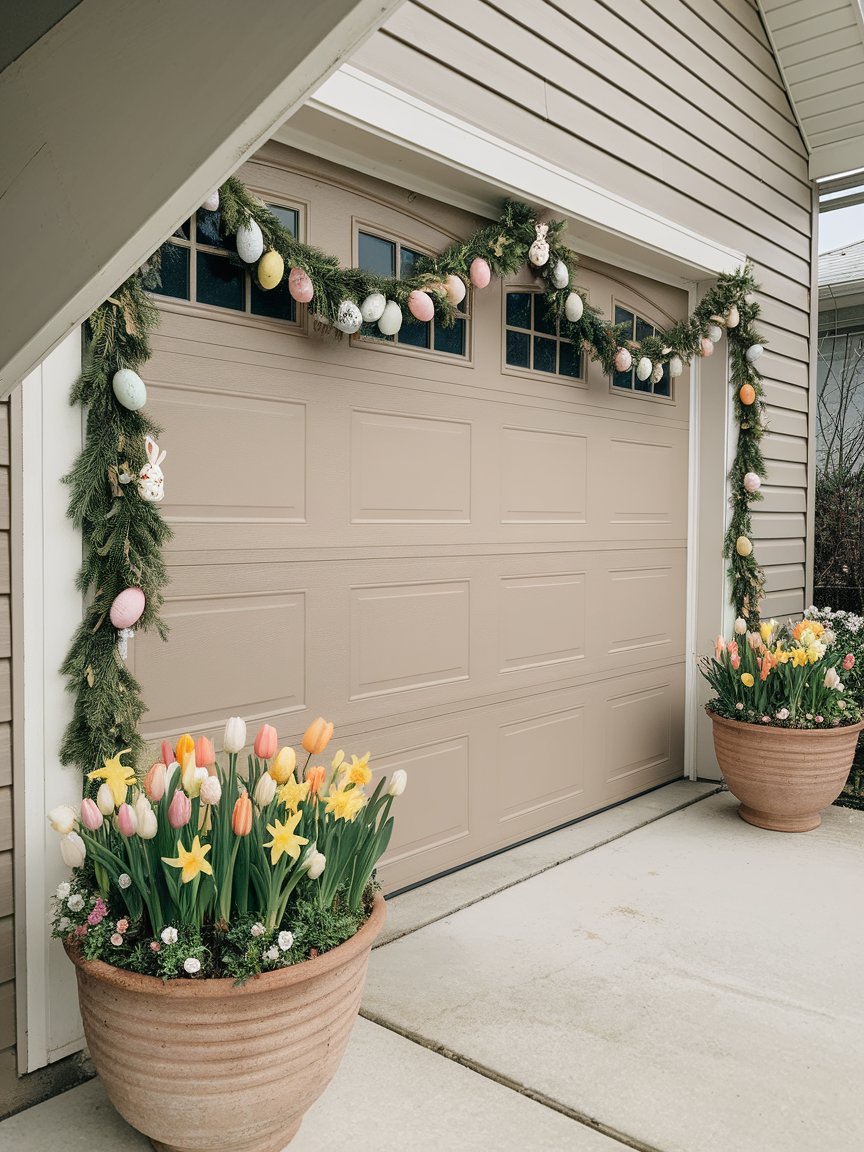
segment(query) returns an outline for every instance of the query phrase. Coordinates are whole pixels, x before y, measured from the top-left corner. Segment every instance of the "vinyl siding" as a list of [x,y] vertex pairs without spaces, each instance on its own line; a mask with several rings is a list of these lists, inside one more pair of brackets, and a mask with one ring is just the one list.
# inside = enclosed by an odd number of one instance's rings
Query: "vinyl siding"
[[0,404],[0,1067],[6,1066],[15,1046],[15,991],[12,851],[13,847],[11,705],[11,608],[10,583],[9,414],[8,401]]
[[637,5],[612,5],[600,0],[584,0],[578,5],[537,0],[408,0],[351,61],[358,67],[651,210],[747,253],[755,264],[767,351],[760,362],[769,406],[769,431],[764,440],[768,477],[754,523],[758,555],[767,572],[765,611],[776,616],[804,607],[808,454],[812,196],[806,152],[757,10],[752,0],[643,0]]

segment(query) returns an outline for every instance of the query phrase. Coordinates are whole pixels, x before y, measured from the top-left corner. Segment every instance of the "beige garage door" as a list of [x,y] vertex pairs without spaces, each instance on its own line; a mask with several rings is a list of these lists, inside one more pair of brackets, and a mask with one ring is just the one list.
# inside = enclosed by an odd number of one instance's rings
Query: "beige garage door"
[[[682,773],[688,414],[687,389],[666,379],[645,393],[630,374],[611,380],[549,335],[529,274],[476,294],[461,330],[385,346],[360,338],[338,341],[314,333],[305,315],[277,320],[260,313],[277,307],[233,283],[228,264],[193,225],[175,244],[179,252],[148,378],[153,414],[165,427],[166,514],[174,525],[166,616],[172,628],[169,644],[141,637],[131,658],[150,705],[145,732],[155,740],[184,729],[218,734],[228,713],[274,722],[285,740],[294,739],[318,712],[337,721],[340,747],[373,753],[379,769],[405,767],[410,776],[383,879],[391,890],[556,826]],[[436,250],[477,225],[464,213],[275,147],[241,174],[311,241],[352,262],[363,258],[409,260],[413,251]],[[578,278],[594,303],[642,331],[686,313],[684,293],[586,260]]]

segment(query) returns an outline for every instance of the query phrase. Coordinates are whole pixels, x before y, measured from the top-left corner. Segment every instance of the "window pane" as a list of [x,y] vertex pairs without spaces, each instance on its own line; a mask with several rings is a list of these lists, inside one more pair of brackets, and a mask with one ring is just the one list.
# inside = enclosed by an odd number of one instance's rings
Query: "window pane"
[[544,295],[538,293],[534,295],[533,309],[534,315],[534,330],[556,336],[557,328],[555,317],[550,309],[547,301]]
[[614,387],[623,389],[632,390],[633,386],[633,378],[634,374],[631,370],[626,372],[616,372],[613,374],[612,381]]
[[637,374],[634,373],[634,389],[638,392],[651,394],[650,393],[654,390],[650,374],[647,379],[643,381],[639,379]]
[[664,364],[663,369],[663,375],[660,381],[654,385],[654,391],[656,395],[667,397],[671,397],[671,381],[669,375],[668,364]]
[[654,335],[655,329],[653,325],[641,318],[637,316],[635,330],[635,338],[637,342],[641,342],[647,337]]
[[272,289],[264,291],[252,276],[251,289],[250,312],[256,315],[291,321],[296,321],[296,303],[288,291],[288,277],[286,268],[286,273],[279,285]]
[[557,345],[555,340],[534,336],[534,353],[533,368],[537,371],[556,373],[556,359]]
[[360,231],[359,238],[359,266],[364,270],[383,277],[395,277],[395,263],[396,247],[395,243]]
[[615,306],[615,325],[622,324],[629,325],[629,331],[632,338],[634,318],[634,314],[630,311],[619,306]]
[[434,350],[460,356],[465,356],[465,320],[457,319],[452,327],[445,327],[438,322],[434,323]]
[[506,321],[507,325],[520,328],[529,329],[531,325],[531,293],[508,292],[507,296],[506,309]]
[[507,329],[506,338],[506,363],[509,365],[528,368],[529,364],[529,338],[528,333],[516,332]]
[[398,334],[398,343],[423,348],[429,348],[429,323],[413,320],[404,320]]
[[219,227],[221,216],[220,211],[210,212],[201,209],[195,214],[197,243],[213,247],[228,248],[228,243],[219,235]]
[[191,219],[186,221],[177,228],[173,234],[175,236],[189,239],[191,228]]
[[377,322],[366,323],[361,326],[360,333],[361,336],[383,342],[395,343],[395,337],[391,335],[385,336],[377,326]]
[[230,260],[225,256],[199,251],[197,255],[197,302],[242,311],[245,303],[245,271],[232,264]]
[[571,341],[561,342],[559,353],[559,374],[572,377],[580,377],[582,373],[581,362],[581,350],[576,347]]
[[167,242],[161,249],[161,286],[156,290],[161,294],[172,297],[189,300],[189,263],[190,253],[188,248],[178,246]]
[[414,275],[417,262],[422,258],[423,254],[403,246],[400,250],[400,278],[407,279]]
[[273,204],[268,204],[270,211],[275,215],[282,225],[292,236],[296,238],[298,234],[299,220],[299,214],[297,210]]

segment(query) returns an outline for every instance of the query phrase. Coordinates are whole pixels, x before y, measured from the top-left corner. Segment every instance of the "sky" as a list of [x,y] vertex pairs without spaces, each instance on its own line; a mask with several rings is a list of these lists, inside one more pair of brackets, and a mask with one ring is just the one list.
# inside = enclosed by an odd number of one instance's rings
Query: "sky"
[[833,250],[844,245],[864,240],[864,203],[853,207],[820,214],[819,227],[819,253]]

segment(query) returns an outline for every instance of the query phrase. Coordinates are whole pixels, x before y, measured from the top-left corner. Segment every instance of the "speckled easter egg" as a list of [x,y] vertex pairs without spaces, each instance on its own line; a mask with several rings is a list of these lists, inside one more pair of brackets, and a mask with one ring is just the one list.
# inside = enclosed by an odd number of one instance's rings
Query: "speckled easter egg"
[[565,302],[564,312],[566,319],[574,323],[578,322],[582,317],[584,310],[584,303],[580,294],[574,291],[569,293]]
[[648,379],[653,370],[652,362],[649,357],[643,356],[638,361],[636,369],[636,375],[640,381],[644,381]]
[[654,365],[651,378],[653,383],[659,383],[663,376],[663,365],[659,363]]
[[147,398],[146,386],[141,377],[131,369],[125,368],[117,371],[112,378],[112,388],[117,401],[127,410],[136,411],[143,407]]
[[623,347],[619,347],[616,351],[613,358],[613,364],[616,371],[621,372],[629,371],[632,366],[632,355],[629,350]]
[[472,285],[476,288],[481,289],[485,288],[490,283],[491,277],[491,270],[489,264],[485,259],[478,257],[472,261],[469,272]]
[[284,271],[284,261],[282,255],[272,249],[263,254],[258,264],[257,271],[258,282],[262,289],[270,290],[276,287],[283,279]]
[[340,303],[337,315],[334,321],[334,326],[343,333],[352,334],[360,330],[363,322],[363,318],[360,310],[354,302],[349,300],[345,300]]
[[555,288],[562,289],[568,285],[569,281],[569,270],[566,264],[562,261],[558,260],[552,269],[550,274],[550,278]]
[[238,229],[235,242],[237,251],[241,259],[250,264],[258,261],[264,251],[264,241],[260,227],[254,219],[250,219],[249,224]]
[[676,378],[682,375],[683,369],[683,361],[679,356],[675,355],[670,358],[669,363],[669,369],[670,377]]
[[425,291],[419,290],[415,290],[410,293],[407,303],[410,313],[416,319],[423,322],[428,322],[432,320],[434,316],[434,305],[432,299]]
[[146,602],[143,591],[137,587],[130,587],[118,594],[112,603],[109,613],[111,623],[116,629],[130,628],[139,620],[144,611]]
[[307,303],[312,300],[314,293],[314,285],[305,270],[295,267],[290,270],[288,283],[289,293],[296,302]]
[[452,274],[445,279],[444,284],[445,291],[452,304],[457,306],[464,300],[467,290],[464,282],[458,275]]
[[387,302],[385,296],[379,292],[374,292],[367,296],[361,303],[360,310],[363,321],[367,323],[373,323],[378,321],[383,313]]
[[391,300],[386,303],[383,313],[378,321],[378,327],[381,333],[385,335],[394,335],[400,330],[403,320],[402,312],[399,304]]

